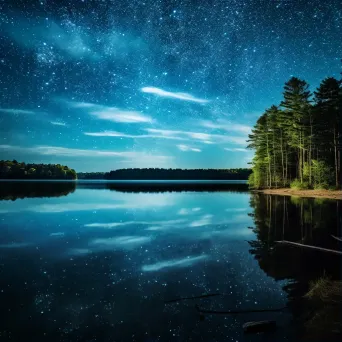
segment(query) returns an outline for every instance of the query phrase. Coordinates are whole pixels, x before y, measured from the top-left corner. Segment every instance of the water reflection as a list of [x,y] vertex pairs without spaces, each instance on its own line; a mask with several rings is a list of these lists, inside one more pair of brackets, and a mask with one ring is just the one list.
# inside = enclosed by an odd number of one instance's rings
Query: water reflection
[[[180,303],[164,306],[164,301],[175,298],[200,295],[204,293],[220,293],[220,296],[201,299],[200,305],[211,310],[239,310],[277,308],[285,306],[288,301],[287,294],[294,278],[300,284],[302,276],[307,281],[306,269],[313,274],[315,267],[301,268],[305,257],[301,251],[274,248],[274,241],[283,238],[294,241],[310,238],[329,242],[327,231],[315,220],[321,216],[323,222],[329,214],[336,213],[335,202],[321,204],[312,202],[312,225],[303,216],[307,209],[311,216],[310,207],[281,198],[270,198],[245,192],[165,192],[147,193],[112,191],[102,184],[80,186],[67,196],[46,198],[25,198],[19,201],[1,201],[0,206],[0,256],[2,271],[0,282],[3,319],[0,324],[5,339],[24,340],[28,334],[36,341],[84,340],[123,341],[168,341],[173,339],[181,341],[243,340],[242,323],[251,320],[276,319],[281,328],[268,337],[272,340],[294,340],[291,322],[291,311],[231,316],[209,316],[201,322],[193,303]],[[338,228],[333,216],[324,226]],[[303,224],[296,228],[300,218],[303,217]],[[21,329],[17,329],[19,316]],[[329,269],[324,265],[326,272],[334,271]],[[263,338],[257,336],[255,342]]]
[[16,201],[14,200],[30,197],[55,197],[66,196],[71,193],[75,191],[76,187],[75,182],[38,182],[22,181],[24,182],[16,181],[0,181],[0,200],[9,200]]
[[[254,194],[251,198],[251,206],[254,210],[253,217],[255,225],[253,231],[258,239],[249,241],[251,247],[250,251],[255,257],[261,269],[268,275],[277,280],[290,280],[284,287],[289,299],[288,305],[291,309],[297,322],[297,328],[301,330],[302,337],[311,333],[304,330],[303,326],[306,320],[310,319],[310,314],[314,315],[303,296],[307,293],[310,283],[324,276],[332,280],[341,280],[341,258],[337,255],[294,247],[276,245],[276,241],[285,240],[337,250],[341,250],[341,243],[332,238],[332,235],[341,236],[341,202],[331,200],[289,197]],[[314,336],[319,339],[323,337]]]

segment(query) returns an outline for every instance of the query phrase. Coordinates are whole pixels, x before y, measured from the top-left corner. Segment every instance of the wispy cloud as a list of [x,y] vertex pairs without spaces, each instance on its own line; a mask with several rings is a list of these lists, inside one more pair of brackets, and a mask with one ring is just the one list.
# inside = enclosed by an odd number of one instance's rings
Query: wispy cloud
[[164,139],[183,140],[187,140],[186,138],[171,136],[169,137],[164,135],[158,134],[146,134],[138,135],[128,134],[120,132],[114,131],[104,131],[102,132],[85,132],[84,134],[89,136],[102,137],[118,137],[122,138],[143,139],[150,138],[157,139]]
[[190,227],[199,227],[208,225],[212,223],[212,219],[213,215],[204,215],[199,219],[190,223]]
[[[230,143],[240,145],[246,145],[246,137],[240,136],[235,136],[220,134],[213,134],[198,132],[171,130],[149,128],[143,129],[147,134],[136,135],[130,134],[114,131],[90,132],[85,132],[84,134],[89,136],[102,137],[115,137],[137,139],[144,139],[148,138],[159,139],[164,139],[184,141],[189,141],[198,143],[209,144],[217,144]],[[187,145],[181,144],[177,147],[183,151],[188,151],[201,152],[200,148],[192,148]]]
[[[86,224],[83,226],[90,228],[97,228],[110,229],[124,226],[135,225],[160,225],[167,226],[179,224],[184,223],[187,221],[183,219],[177,219],[179,220],[174,220],[154,221],[127,221],[119,222],[99,223],[94,223]],[[161,204],[159,203],[155,205],[157,206],[161,206]]]
[[159,88],[153,87],[144,87],[140,89],[142,92],[147,93],[153,94],[162,97],[173,98],[181,100],[194,102],[203,104],[209,102],[209,100],[194,97],[193,95],[186,93],[176,92],[172,92],[164,90]]
[[70,107],[77,108],[95,108],[97,107],[102,108],[102,106],[97,104],[85,102],[69,101],[62,101],[69,105]]
[[66,103],[69,106],[75,108],[84,109],[91,115],[99,119],[104,120],[121,123],[150,123],[154,122],[153,118],[142,113],[137,111],[131,110],[122,109],[115,107],[107,106],[91,103],[86,102],[68,101],[63,100],[62,102]]
[[191,257],[189,256],[185,258],[179,259],[173,259],[165,261],[158,262],[154,264],[145,265],[142,267],[142,271],[147,272],[153,272],[162,270],[167,268],[180,267],[187,267],[191,266],[196,263],[205,259],[209,256],[205,255],[201,255],[199,256]]
[[57,121],[52,121],[50,122],[52,125],[63,126],[67,126],[66,123]]
[[196,152],[201,152],[201,150],[197,148],[193,148],[189,146],[183,144],[179,144],[178,146],[177,144],[178,149],[185,152],[189,151]]
[[0,108],[0,112],[12,114],[35,114],[35,112],[31,110],[27,110],[11,108]]
[[196,212],[198,212],[202,209],[198,207],[195,208],[189,209],[185,208],[181,208],[178,212],[178,215],[188,215],[192,214]]
[[251,152],[247,150],[248,149],[238,148],[224,148],[224,150],[232,152]]
[[238,123],[234,123],[230,121],[224,120],[219,120],[215,122],[211,121],[203,121],[199,124],[203,127],[213,129],[223,130],[229,132],[234,132],[242,134],[246,134],[245,135],[250,133],[252,128],[250,126]]
[[146,129],[146,131],[153,134],[157,134],[166,138],[173,139],[178,138],[176,139],[182,138],[188,140],[192,140],[203,143],[208,144],[235,143],[233,144],[246,145],[246,137],[217,134],[212,134],[200,132],[182,131],[174,130],[152,129]]
[[122,236],[118,237],[104,238],[99,238],[92,240],[91,245],[95,245],[97,249],[99,249],[103,250],[116,248],[121,249],[133,249],[138,247],[144,244],[151,242],[152,238],[147,236]]
[[21,248],[26,247],[32,245],[29,243],[18,243],[12,242],[14,243],[4,244],[0,244],[0,248],[12,249],[17,248]]
[[67,148],[55,146],[42,146],[24,147],[12,145],[0,145],[0,149],[11,151],[19,151],[33,154],[46,155],[58,156],[69,157],[85,157],[89,158],[102,157],[117,157],[126,158],[134,160],[146,159],[151,160],[151,159],[157,162],[163,162],[167,161],[171,159],[171,157],[162,155],[151,155],[143,152],[111,151],[107,150],[85,149],[79,149]]
[[89,113],[99,119],[122,123],[152,123],[153,119],[150,117],[142,114],[142,113],[135,111],[122,110],[122,109],[112,107],[108,107],[101,110],[93,111]]

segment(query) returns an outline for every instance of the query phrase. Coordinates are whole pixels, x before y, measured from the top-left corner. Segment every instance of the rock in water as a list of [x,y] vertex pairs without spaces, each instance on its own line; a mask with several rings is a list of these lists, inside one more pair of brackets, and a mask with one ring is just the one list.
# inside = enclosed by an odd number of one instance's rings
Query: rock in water
[[265,332],[272,331],[276,329],[276,321],[257,321],[253,322],[248,322],[242,325],[245,333],[252,333]]

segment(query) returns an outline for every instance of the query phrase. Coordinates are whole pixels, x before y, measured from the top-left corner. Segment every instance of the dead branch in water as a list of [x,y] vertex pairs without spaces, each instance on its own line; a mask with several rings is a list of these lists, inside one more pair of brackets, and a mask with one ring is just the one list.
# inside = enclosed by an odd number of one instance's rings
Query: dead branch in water
[[284,240],[282,241],[275,241],[275,243],[290,245],[298,247],[301,247],[315,250],[324,252],[328,252],[340,255],[342,255],[342,252],[340,251],[329,249],[324,248],[315,246],[307,245],[302,244],[288,241]]
[[342,239],[333,235],[331,235],[332,237],[333,238],[341,242],[342,242]]
[[176,302],[185,300],[189,300],[205,298],[217,296],[221,295],[218,293],[214,293],[216,294],[206,294],[198,296],[188,297],[182,297],[170,300],[164,301],[165,304],[175,303]]
[[259,312],[278,312],[283,310],[287,308],[287,307],[280,308],[276,309],[259,309],[249,310],[231,311],[224,311],[208,310],[202,309],[197,305],[196,304],[196,309],[199,313],[204,314],[220,314],[224,315],[235,314],[254,313]]

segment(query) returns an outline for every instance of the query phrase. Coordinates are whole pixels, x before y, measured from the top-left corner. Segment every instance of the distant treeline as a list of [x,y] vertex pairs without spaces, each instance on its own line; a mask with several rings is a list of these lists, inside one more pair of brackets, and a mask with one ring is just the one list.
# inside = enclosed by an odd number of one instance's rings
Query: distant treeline
[[234,169],[173,169],[151,168],[146,168],[142,169],[136,168],[130,169],[120,169],[111,171],[103,176],[105,179],[114,180],[247,180],[251,173],[251,169],[244,168]]
[[0,160],[0,179],[62,179],[71,179],[69,180],[77,179],[77,175],[75,170],[71,169],[66,166],[58,164],[28,164],[21,162],[17,162],[16,160],[8,161]]
[[77,174],[77,178],[80,179],[105,179],[104,176],[105,176],[105,172],[78,172]]

